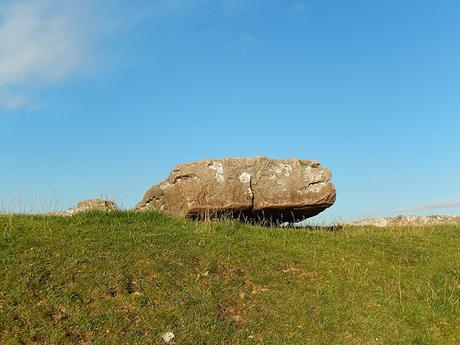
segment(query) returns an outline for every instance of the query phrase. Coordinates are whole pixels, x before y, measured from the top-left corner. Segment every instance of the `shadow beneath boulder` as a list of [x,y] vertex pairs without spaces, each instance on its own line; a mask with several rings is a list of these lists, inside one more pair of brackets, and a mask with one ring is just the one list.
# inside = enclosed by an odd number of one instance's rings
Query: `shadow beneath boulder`
[[301,228],[318,227],[305,224],[301,224],[307,219],[317,215],[325,209],[324,205],[319,207],[307,207],[300,209],[294,209],[289,211],[273,208],[268,208],[263,210],[257,211],[250,209],[240,209],[214,210],[209,208],[199,209],[195,209],[186,216],[189,219],[197,221],[218,220],[235,220],[242,223],[266,227],[282,227]]
[[268,228],[291,229],[296,229],[310,231],[317,231],[338,232],[342,230],[343,226],[339,224],[327,225],[313,225],[305,223],[306,218],[301,221],[298,219],[294,218],[294,221],[286,221],[286,217],[274,217],[271,215],[270,217],[258,215],[254,215],[254,213],[240,211],[239,213],[231,212],[218,212],[203,214],[197,214],[189,215],[187,218],[193,221],[199,222],[216,221],[235,221],[243,224]]
[[286,229],[297,229],[309,231],[318,231],[335,232],[339,232],[343,230],[343,226],[338,224],[336,225],[323,226],[321,225],[307,225],[295,223],[287,224],[285,223],[280,226],[281,228]]

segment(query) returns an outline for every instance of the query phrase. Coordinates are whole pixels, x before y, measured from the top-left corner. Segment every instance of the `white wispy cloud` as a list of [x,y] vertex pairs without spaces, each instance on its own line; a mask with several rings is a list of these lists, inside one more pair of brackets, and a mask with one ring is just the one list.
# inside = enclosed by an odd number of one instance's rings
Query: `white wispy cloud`
[[23,1],[11,1],[0,6],[0,105],[7,108],[15,108],[27,104],[27,97],[17,93],[16,87],[54,83],[76,72],[83,62],[88,48],[88,33],[82,20],[85,16],[85,8],[84,1],[30,0]]
[[8,93],[4,91],[0,92],[0,108],[3,108],[9,110],[14,109],[25,106],[28,102],[28,101],[27,97],[19,95],[13,95]]
[[[214,4],[224,9],[228,8],[234,11],[248,6],[257,0],[221,0],[214,2],[207,0],[159,0],[128,2],[117,0],[4,0],[0,5],[0,109],[13,109],[22,107],[35,108],[33,100],[34,96],[27,91],[32,88],[36,90],[41,87],[58,83],[87,69],[94,69],[93,62],[98,60],[97,54],[101,51],[101,41],[105,38],[109,41],[124,31],[129,31],[151,15],[169,15],[203,5]],[[241,50],[247,49],[257,41],[248,35],[241,37],[239,44]]]
[[4,7],[2,18],[2,24],[0,28],[0,85],[7,86],[27,82],[50,82],[58,80],[76,68],[82,57],[85,49],[82,30],[77,29],[77,9],[69,5],[61,6],[58,1],[46,0],[34,0],[22,2],[14,2]]
[[238,45],[241,51],[246,52],[253,47],[259,43],[259,41],[253,36],[249,34],[245,34],[241,36],[240,36],[239,40]]
[[299,13],[307,13],[308,11],[308,7],[305,1],[297,1],[291,6],[291,10],[294,12]]
[[225,46],[225,48],[228,52],[246,54],[250,53],[253,48],[259,44],[259,42],[253,35],[249,34],[245,34],[241,35],[236,42],[236,43]]
[[404,209],[396,210],[388,212],[389,213],[403,213],[412,212],[425,211],[441,209],[451,209],[460,208],[460,200],[453,200],[449,201],[445,201],[432,203],[421,204],[412,206]]

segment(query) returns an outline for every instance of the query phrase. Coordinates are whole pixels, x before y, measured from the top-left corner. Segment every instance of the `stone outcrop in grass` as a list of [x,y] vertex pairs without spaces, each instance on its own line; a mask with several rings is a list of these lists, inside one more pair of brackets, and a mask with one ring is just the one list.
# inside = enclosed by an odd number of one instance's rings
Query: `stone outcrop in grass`
[[444,225],[455,225],[460,224],[460,217],[456,216],[442,216],[438,215],[426,216],[403,216],[401,215],[396,217],[390,218],[384,218],[366,219],[350,223],[350,225],[367,226],[387,227],[398,226],[421,226]]
[[299,221],[316,215],[334,204],[336,197],[336,192],[331,180],[331,175],[330,171],[320,166],[319,161],[294,159],[282,159],[278,160],[261,157],[248,158],[209,159],[177,166],[165,181],[149,189],[140,203],[135,208],[139,210],[146,209],[153,209],[163,211],[174,216],[187,217],[200,219],[207,218],[236,218],[240,220],[278,222],[286,221],[291,222]]

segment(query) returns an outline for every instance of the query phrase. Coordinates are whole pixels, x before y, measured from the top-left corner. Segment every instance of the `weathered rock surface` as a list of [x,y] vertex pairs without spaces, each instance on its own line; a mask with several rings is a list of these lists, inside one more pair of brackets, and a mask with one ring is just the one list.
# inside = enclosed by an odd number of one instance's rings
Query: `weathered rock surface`
[[316,215],[334,204],[336,197],[336,192],[331,180],[331,173],[316,161],[295,159],[277,160],[262,157],[248,158],[209,159],[177,166],[165,181],[148,189],[142,201],[137,204],[136,209],[153,209],[160,210],[175,216],[196,218],[201,219],[209,217],[223,217],[274,222],[285,221],[292,222],[301,220]]
[[349,225],[368,226],[384,227],[393,226],[418,226],[441,225],[453,225],[460,224],[460,216],[442,216],[438,215],[428,216],[403,216],[401,215],[396,217],[390,218],[384,218],[366,219],[351,223]]

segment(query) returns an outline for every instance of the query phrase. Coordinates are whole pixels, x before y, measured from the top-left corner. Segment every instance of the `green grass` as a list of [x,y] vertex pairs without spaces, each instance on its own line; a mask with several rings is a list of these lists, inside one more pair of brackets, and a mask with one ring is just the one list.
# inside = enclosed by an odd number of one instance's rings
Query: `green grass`
[[119,212],[82,214],[71,217],[31,216],[0,216],[0,344],[161,344],[160,334],[172,330],[177,344],[460,344],[460,227],[446,226],[423,228],[346,228],[336,232],[317,230],[259,228],[234,222],[196,222],[172,219],[156,213]]

